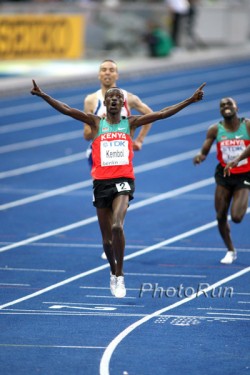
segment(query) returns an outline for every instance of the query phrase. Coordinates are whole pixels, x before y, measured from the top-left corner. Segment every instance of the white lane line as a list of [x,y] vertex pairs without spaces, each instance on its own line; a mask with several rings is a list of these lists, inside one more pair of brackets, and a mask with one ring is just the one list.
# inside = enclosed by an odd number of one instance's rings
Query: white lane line
[[[250,313],[250,311],[248,308],[247,310],[243,309],[236,309],[220,308],[214,308],[210,307],[208,308],[197,308],[197,310],[209,311],[210,313],[212,310],[217,311],[233,311],[248,312]],[[234,296],[237,293],[233,293]]]
[[[167,250],[184,251],[209,251],[207,252],[214,251],[225,251],[225,247],[212,247],[214,248],[208,247],[200,247],[182,246],[168,246],[168,247],[161,249],[163,250]],[[238,250],[240,250],[240,252],[250,252],[250,249],[239,248],[237,247]],[[60,245],[59,243],[58,245]]]
[[100,366],[100,370],[99,375],[108,375],[110,374],[109,370],[109,366],[110,360],[114,352],[117,347],[125,337],[137,328],[151,319],[158,316],[167,311],[171,310],[191,301],[196,298],[230,281],[242,276],[250,271],[250,267],[248,267],[232,275],[222,279],[197,293],[195,293],[190,296],[162,309],[158,310],[151,314],[150,314],[129,326],[113,339],[107,347],[101,359]]
[[42,193],[31,196],[21,199],[7,203],[0,205],[0,211],[1,211],[16,207],[23,205],[52,197],[70,192],[87,187],[92,186],[93,183],[91,179],[88,180],[69,185]]
[[[217,121],[215,120],[208,121],[180,129],[176,129],[159,133],[152,135],[148,135],[144,141],[144,145],[147,145],[164,141],[166,140],[178,138],[178,137],[187,135],[191,135],[195,133],[205,131],[210,124]],[[45,162],[31,165],[28,166],[6,171],[0,173],[0,178],[12,177],[17,175],[22,174],[34,172],[38,170],[49,168],[60,165],[66,164],[75,158],[79,160],[81,154],[83,158],[86,158],[85,152],[81,153],[83,154],[79,153],[64,157]]]
[[39,272],[58,273],[56,272],[61,273],[67,272],[64,270],[58,270],[42,269],[36,269],[24,268],[20,268],[4,267],[0,267],[0,270],[5,271],[16,271],[33,272]]
[[89,224],[97,221],[97,218],[98,217],[94,216],[87,219],[82,220],[75,223],[70,224],[45,233],[23,240],[4,247],[0,248],[0,252],[6,251],[15,248],[25,245],[26,245],[33,242],[56,235],[60,233],[66,232]]
[[142,273],[126,273],[126,275],[138,276],[142,276],[159,277],[180,277],[197,278],[205,278],[208,276],[202,275],[197,275],[179,274],[164,274]]
[[[130,206],[129,211],[130,211],[152,204],[159,202],[163,200],[171,198],[187,192],[207,186],[214,183],[214,178],[209,178],[176,189],[155,196],[141,201]],[[97,216],[92,216],[92,217],[70,224],[44,233],[6,246],[0,248],[0,252],[6,251],[15,248],[50,237],[55,235],[61,233],[87,225],[93,223],[97,221]]]
[[62,157],[44,162],[34,164],[2,172],[0,172],[0,179],[2,179],[21,175],[34,172],[59,166],[86,159],[86,156],[84,151],[79,153],[78,153],[67,156]]
[[[0,305],[0,310],[5,308],[27,300],[36,297],[45,293],[72,282],[82,278],[93,274],[108,268],[109,270],[110,265],[106,263],[106,264],[89,270],[74,276],[52,285],[46,288],[40,290],[36,292],[20,298],[16,300]],[[153,251],[158,249],[162,246],[187,238],[193,235],[214,227],[218,224],[216,221],[211,222],[183,233],[151,246],[124,257],[124,261],[134,258]]]
[[33,298],[48,292],[62,286],[70,283],[84,277],[103,270],[107,268],[109,268],[109,264],[105,264],[103,265],[95,268],[79,274],[52,285],[49,286],[36,292],[20,298],[16,300],[0,305],[0,310],[1,310],[7,307],[12,306],[19,303]]
[[[81,182],[77,183],[48,191],[43,193],[38,194],[14,201],[13,201],[0,205],[0,211],[26,204],[45,199],[58,195],[63,194],[84,188],[92,185],[92,180],[91,179]],[[190,151],[179,154],[152,162],[143,164],[134,168],[136,175],[148,171],[153,170],[177,163],[185,160],[190,159],[199,151],[199,149],[195,149]],[[215,152],[215,147],[212,147],[211,152]]]
[[[152,170],[174,164],[175,163],[183,161],[190,159],[191,163],[194,156],[200,149],[194,149],[189,151],[178,154],[161,159],[151,162],[146,163],[135,167],[134,169],[136,176],[139,172],[140,173]],[[212,147],[210,152],[214,152],[216,151],[215,147]]]
[[[13,309],[8,309],[0,311],[0,315],[28,315],[51,316],[69,316],[80,317],[85,316],[96,317],[94,316],[103,317],[127,317],[125,318],[135,317],[142,318],[148,316],[147,314],[131,313],[106,312],[101,311],[97,312],[91,311],[92,312],[86,311],[76,311],[71,309],[63,311],[64,310],[52,310],[48,311],[42,310],[35,310]],[[193,315],[189,316],[185,315],[166,315],[162,314],[158,319],[162,319],[164,322],[154,322],[157,324],[161,324],[166,322],[169,318],[180,319],[199,319],[203,321],[211,322],[220,320],[235,321],[242,322],[242,321],[246,322],[250,321],[250,319],[246,317],[241,317],[219,316],[201,316]]]
[[23,344],[13,344],[5,343],[7,344],[2,343],[1,342],[0,347],[10,347],[31,348],[52,348],[71,349],[96,349],[100,350],[101,349],[105,349],[105,347],[97,346],[98,347],[90,346],[72,346],[54,345],[41,345]]
[[[13,123],[9,125],[5,125],[0,128],[0,134],[6,134],[19,131],[31,129],[35,129],[39,127],[49,126],[53,126],[51,125],[69,121],[69,117],[67,118],[66,116],[62,118],[61,114],[57,114],[59,115],[54,115],[46,117],[40,119],[28,120],[23,122]],[[31,107],[29,104],[29,112],[31,111]],[[33,104],[32,106],[32,110],[34,111]],[[34,104],[38,104],[40,103],[36,103]],[[13,107],[12,110],[14,109]]]
[[[192,114],[201,112],[206,111],[213,110],[218,107],[218,100],[209,100],[211,101],[206,101],[202,102],[197,106],[191,107],[191,106],[186,108],[183,114],[182,110],[176,114],[175,117],[180,117],[189,114],[193,113]],[[156,104],[159,105],[159,104],[166,105],[166,99],[164,95],[160,94],[161,95],[155,95],[149,100],[147,102],[148,105]],[[249,92],[246,93],[237,95],[237,102],[239,105],[244,103],[248,103],[249,101]],[[182,95],[172,95],[171,101],[172,100],[176,100],[179,96],[185,97],[191,93],[187,94],[187,90],[183,90]],[[224,90],[220,90],[221,86],[223,85],[218,85],[215,92],[217,95],[219,91],[225,91],[225,88]],[[242,87],[240,84],[239,86],[240,90]],[[245,87],[248,87],[248,84],[246,84]],[[205,90],[205,96],[206,94],[206,88]],[[216,123],[218,121],[218,117],[217,119]],[[168,98],[169,102],[170,98]]]
[[193,125],[166,131],[159,132],[155,134],[150,135],[150,134],[146,137],[143,143],[143,145],[147,145],[156,143],[181,137],[187,135],[197,134],[197,133],[206,131],[209,126],[213,123],[214,123],[219,120],[217,119],[214,119],[207,121]]
[[[71,139],[82,138],[82,130],[77,130],[69,132],[65,133],[62,133],[55,135],[37,139],[5,145],[0,147],[0,154],[2,154],[20,150],[28,149],[36,147],[65,141]],[[215,109],[213,108],[219,104],[215,101],[207,103],[207,102],[196,107],[191,106],[184,111],[185,113],[180,112],[175,115],[175,117],[180,117],[192,114],[193,113],[203,112],[204,110],[208,111],[210,109],[208,108]],[[159,101],[159,99],[163,100],[163,96],[161,94],[159,97],[155,97],[156,100]],[[250,100],[249,99],[248,95],[244,94],[246,101]],[[65,116],[68,121],[74,121],[67,116]],[[248,112],[242,114],[242,116],[246,116]],[[213,121],[218,122],[218,119]]]
[[[43,101],[39,101],[31,103],[18,105],[14,107],[13,106],[9,107],[3,108],[0,113],[0,117],[8,116],[9,115],[29,112],[34,111],[32,112],[39,110],[45,110],[48,108],[46,103]],[[81,101],[81,103],[83,99],[82,95],[78,94],[79,95],[76,95],[65,97],[61,99],[59,98],[58,100],[65,102],[70,105],[72,105],[69,103],[72,103],[76,101]],[[43,121],[43,119],[40,120]],[[3,131],[6,132],[6,130]]]
[[244,314],[236,313],[232,313],[226,312],[228,313],[217,312],[219,313],[213,312],[207,312],[207,315],[216,315],[225,316],[223,315],[230,316],[239,316],[250,317],[250,314]]
[[117,310],[117,308],[108,306],[97,306],[91,307],[79,306],[75,306],[67,304],[55,304],[51,306],[49,306],[49,309],[55,310],[66,309],[86,310],[93,311],[112,311]]
[[[249,86],[248,77],[242,78],[242,74],[246,74],[249,73],[249,67],[243,67],[245,68],[237,69],[239,68],[226,69],[222,71],[219,69],[217,73],[205,73],[204,77],[204,81],[209,81],[210,85],[212,84],[213,89],[219,94],[217,90],[223,90],[227,89],[233,85],[235,90],[237,87],[241,88],[243,84]],[[176,96],[176,90],[180,86],[183,93],[183,84],[190,84],[190,78],[181,77],[179,79],[175,77],[173,80],[169,79],[169,78],[157,81],[157,87],[164,88],[167,86],[168,91],[170,87],[175,89],[174,95]],[[25,113],[29,113],[31,108],[31,104],[26,104],[20,105],[3,108],[0,113],[0,117],[16,114]],[[147,92],[152,93],[152,86],[156,84],[155,80],[154,83],[148,83],[128,84],[129,91],[138,93],[137,95],[141,94],[145,94]],[[70,103],[74,104],[76,102],[83,101],[83,95],[79,94],[57,99],[71,105]],[[34,102],[32,105],[32,110],[35,111],[45,109],[48,107],[44,102]],[[212,82],[216,82],[216,77],[220,78],[225,77],[226,83],[224,84],[216,85]],[[192,83],[200,83],[200,74],[192,75]],[[150,97],[143,99],[148,105],[151,97]],[[172,99],[171,91],[167,97]],[[3,132],[7,132],[8,128],[3,130]],[[31,128],[29,127],[26,128],[24,122],[24,129]],[[5,127],[11,127],[11,125],[7,125]],[[40,125],[42,127],[42,119]],[[18,128],[15,130],[23,130]]]
[[[201,310],[208,311],[208,315],[209,314],[213,311],[211,310],[218,311],[233,311],[248,312],[250,313],[250,312],[249,308],[248,310],[238,309],[225,309],[221,308],[221,309],[210,307],[203,308],[199,307],[198,306],[197,310]],[[232,294],[234,295],[237,293]],[[216,314],[218,314],[217,312]]]
[[[43,242],[41,243],[32,243],[31,246],[38,247],[36,246],[43,247],[57,247],[61,249],[62,248],[85,248],[90,249],[88,248],[101,249],[102,247],[101,243],[96,244],[80,243],[65,243]],[[212,252],[225,252],[225,247],[203,247],[197,246],[199,247],[183,246],[165,246],[167,247],[162,247],[161,250],[166,251],[173,250],[178,251],[182,251],[187,252],[185,251],[205,252],[203,251]],[[142,245],[130,245],[126,244],[126,250],[130,249],[134,250],[138,249],[142,249],[146,247],[147,246],[146,244]],[[240,248],[242,247],[237,247],[238,252],[250,252],[250,249]],[[1,242],[0,240],[0,245],[7,245],[12,244],[9,242]],[[240,294],[246,294],[244,293],[237,293]]]
[[30,284],[21,284],[7,283],[0,283],[0,286],[12,286],[14,287],[19,286],[23,286],[21,287],[26,286],[30,286]]
[[[105,317],[141,317],[145,316],[145,314],[133,313],[125,313],[103,312],[86,311],[64,310],[66,311],[60,310],[41,311],[37,310],[25,310],[5,309],[7,310],[2,310],[0,311],[0,315],[29,315],[52,316],[87,316],[94,317],[92,316]],[[214,318],[213,317],[209,317],[209,319],[214,320],[218,320],[219,318],[218,317]],[[238,318],[232,318],[231,319],[235,320],[237,319],[242,320],[246,320],[248,319]]]
[[[90,248],[101,249],[102,247],[101,243],[97,244],[79,243],[58,243],[48,242],[44,242],[42,243],[33,243],[32,246],[51,247],[59,247],[60,249],[63,247],[70,248],[68,247],[75,248]],[[141,249],[145,247],[145,245],[126,245],[126,249]],[[10,242],[0,242],[0,245],[5,245],[10,244]],[[225,250],[224,248],[220,248],[219,250]],[[242,249],[237,247],[238,250],[239,248],[240,252]]]
[[[107,306],[122,307],[122,308],[126,307],[133,308],[142,308],[146,307],[143,305],[137,305],[139,304],[134,305],[128,304],[130,305],[122,304],[114,304],[108,303],[110,304],[92,303],[81,303],[71,302],[73,303],[67,302],[67,305],[80,305],[80,306],[84,305],[93,306]],[[57,302],[54,301],[50,302],[41,302],[44,304],[62,304],[65,302],[59,301],[61,302],[55,301]]]
[[6,145],[0,147],[0,154],[3,154],[16,151],[23,150],[46,145],[71,140],[69,139],[81,138],[83,133],[82,130],[75,130],[77,131],[72,131],[55,135],[32,140],[15,143]]

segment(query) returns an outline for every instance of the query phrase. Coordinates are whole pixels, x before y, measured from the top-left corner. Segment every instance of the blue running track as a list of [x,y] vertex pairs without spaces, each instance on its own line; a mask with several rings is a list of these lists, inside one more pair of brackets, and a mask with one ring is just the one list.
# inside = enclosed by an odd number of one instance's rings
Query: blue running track
[[[138,95],[155,111],[189,97],[201,83],[206,82],[204,101],[192,105],[173,117],[154,124],[141,151],[135,154],[136,187],[135,198],[130,207],[125,221],[126,243],[125,273],[127,297],[119,300],[111,296],[109,289],[109,267],[101,258],[102,249],[100,232],[92,203],[91,177],[85,155],[87,144],[83,139],[82,124],[59,114],[40,99],[29,94],[2,99],[0,105],[1,138],[0,151],[1,215],[0,238],[0,371],[2,375],[110,375],[222,375],[250,375],[250,279],[249,275],[250,231],[249,209],[241,225],[231,224],[232,235],[238,252],[238,260],[230,266],[219,264],[226,251],[216,227],[214,204],[214,170],[217,163],[214,149],[202,165],[194,167],[191,160],[201,146],[208,127],[220,119],[219,99],[230,95],[238,101],[240,116],[250,117],[250,60],[237,61],[140,77],[119,81],[120,86]],[[49,90],[51,95],[81,110],[84,97],[99,87],[93,84],[85,87]]]

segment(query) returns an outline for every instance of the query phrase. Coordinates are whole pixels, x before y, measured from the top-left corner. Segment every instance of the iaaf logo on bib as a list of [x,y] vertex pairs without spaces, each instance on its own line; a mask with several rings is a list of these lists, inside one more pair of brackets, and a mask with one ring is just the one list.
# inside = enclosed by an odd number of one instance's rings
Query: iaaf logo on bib
[[126,143],[127,143],[126,141],[118,140],[114,141],[108,142],[103,142],[103,147],[126,147]]

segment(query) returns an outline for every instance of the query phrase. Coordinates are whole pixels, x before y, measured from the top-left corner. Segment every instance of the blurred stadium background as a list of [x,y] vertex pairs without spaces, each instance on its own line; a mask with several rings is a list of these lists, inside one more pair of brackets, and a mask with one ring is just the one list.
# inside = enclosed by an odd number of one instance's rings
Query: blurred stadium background
[[[9,63],[14,62],[21,65],[24,61],[31,60],[41,61],[50,60],[69,60],[73,62],[104,59],[108,56],[116,59],[148,57],[148,47],[145,36],[149,31],[149,25],[156,24],[167,32],[169,32],[171,17],[166,0],[66,0],[62,1],[38,0],[28,1],[17,0],[13,1],[1,1],[0,6],[1,11],[0,20],[0,69],[1,77],[5,76],[9,66],[9,75],[15,73],[15,68]],[[250,35],[250,25],[249,21],[250,7],[250,0],[195,0],[197,10],[194,25],[194,31],[199,43],[192,45],[187,35],[185,21],[182,26],[179,49],[212,48],[219,48],[229,46],[243,46],[249,43]],[[172,54],[177,52],[173,49]]]

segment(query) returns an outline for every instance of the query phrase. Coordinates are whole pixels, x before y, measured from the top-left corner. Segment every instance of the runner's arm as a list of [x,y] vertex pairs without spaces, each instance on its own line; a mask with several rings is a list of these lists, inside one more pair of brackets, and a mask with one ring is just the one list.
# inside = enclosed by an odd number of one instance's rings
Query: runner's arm
[[193,163],[196,164],[194,165],[199,164],[205,160],[207,156],[210,151],[211,147],[213,143],[216,138],[217,134],[217,124],[210,126],[207,132],[206,138],[203,144],[199,153],[193,158]]

